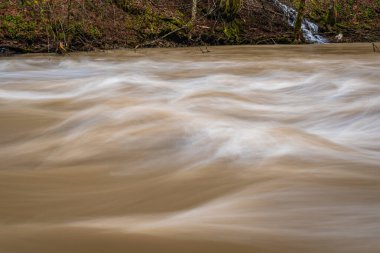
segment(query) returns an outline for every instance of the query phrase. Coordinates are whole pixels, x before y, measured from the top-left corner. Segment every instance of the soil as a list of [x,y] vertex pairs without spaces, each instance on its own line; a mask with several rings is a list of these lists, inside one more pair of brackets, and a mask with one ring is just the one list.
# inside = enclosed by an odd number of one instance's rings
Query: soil
[[[192,1],[172,0],[144,0],[122,1],[118,0],[108,1],[65,0],[31,1],[10,0],[0,4],[0,55],[9,55],[15,53],[40,52],[50,52],[65,53],[71,51],[84,51],[123,48],[134,48],[138,46],[155,47],[174,47],[220,45],[257,44],[288,44],[293,42],[293,30],[287,23],[283,12],[275,6],[271,0],[256,0],[244,1],[240,11],[232,21],[227,19],[217,9],[210,0],[199,0],[196,23],[190,25]],[[338,24],[331,28],[319,22],[322,34],[332,42],[366,42],[380,41],[380,14],[375,11],[372,20],[364,24],[350,23]],[[344,37],[338,41],[337,36],[340,32]],[[285,4],[292,5],[291,1],[285,0]]]

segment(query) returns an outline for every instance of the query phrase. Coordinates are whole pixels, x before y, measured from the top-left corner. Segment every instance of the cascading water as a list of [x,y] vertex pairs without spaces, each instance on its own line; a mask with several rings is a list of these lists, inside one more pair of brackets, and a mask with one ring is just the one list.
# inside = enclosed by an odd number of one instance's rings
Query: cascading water
[[[318,25],[306,19],[303,19],[302,25],[301,27],[303,34],[304,37],[307,42],[314,43],[318,43],[322,44],[328,42],[327,39],[320,35],[318,35]],[[286,15],[288,24],[292,27],[294,27],[296,18],[297,16],[297,11],[294,9],[282,3],[278,0],[274,0],[275,5],[279,7],[284,13]]]

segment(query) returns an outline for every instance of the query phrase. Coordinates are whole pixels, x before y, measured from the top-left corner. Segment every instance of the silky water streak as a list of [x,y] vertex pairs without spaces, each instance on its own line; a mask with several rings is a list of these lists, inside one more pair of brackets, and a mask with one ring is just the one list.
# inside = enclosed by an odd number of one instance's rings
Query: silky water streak
[[209,54],[202,54],[197,48],[175,49],[141,49],[136,52],[124,51],[72,54],[69,58],[47,55],[28,55],[0,59],[0,253],[167,252],[271,252],[378,253],[380,248],[380,59],[367,44],[340,45],[214,47]]

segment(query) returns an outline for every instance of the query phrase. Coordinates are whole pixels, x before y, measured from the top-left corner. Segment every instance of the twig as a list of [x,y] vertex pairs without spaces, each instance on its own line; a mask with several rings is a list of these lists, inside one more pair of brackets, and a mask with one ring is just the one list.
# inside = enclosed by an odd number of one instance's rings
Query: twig
[[200,51],[204,54],[211,52],[212,51],[208,50],[208,48],[209,47],[205,46],[205,50],[204,51],[200,45],[199,47]]
[[379,47],[374,44],[376,43],[372,43],[373,51],[375,53],[380,53],[380,51]]
[[[181,27],[162,36],[156,39],[149,42],[146,42],[138,45],[134,48],[135,52],[136,52],[138,48],[156,43],[156,42],[161,40],[167,37],[184,29],[190,27],[196,23],[197,9],[197,4],[198,0],[193,0],[192,9],[192,13],[191,20],[187,23]],[[203,17],[207,16],[207,14],[202,16]]]
[[272,44],[277,44],[273,38],[269,38],[267,39],[261,40],[256,42],[257,46],[259,44],[266,43],[264,44],[269,44],[265,42],[271,41],[274,43]]
[[188,23],[181,27],[162,36],[154,40],[137,45],[134,49],[135,49],[135,52],[138,48],[142,47],[156,43],[156,42],[161,40],[175,33],[188,27],[191,23],[190,21],[189,23]]

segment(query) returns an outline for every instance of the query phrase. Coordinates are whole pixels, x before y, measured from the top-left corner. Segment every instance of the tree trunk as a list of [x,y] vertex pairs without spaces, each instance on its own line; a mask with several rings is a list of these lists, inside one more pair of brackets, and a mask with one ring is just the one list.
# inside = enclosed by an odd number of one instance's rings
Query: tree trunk
[[192,12],[191,23],[193,24],[195,22],[197,13],[197,6],[198,0],[193,0],[192,7]]
[[298,8],[298,12],[295,23],[294,30],[294,42],[296,43],[300,43],[302,39],[302,23],[305,12],[305,4],[306,0],[301,0]]
[[328,25],[333,26],[335,26],[337,19],[337,13],[336,4],[336,0],[331,0],[331,3],[328,13],[327,21]]
[[224,16],[226,17],[227,21],[231,21],[234,20],[236,15],[240,9],[241,8],[242,0],[220,0],[219,7],[219,8]]

